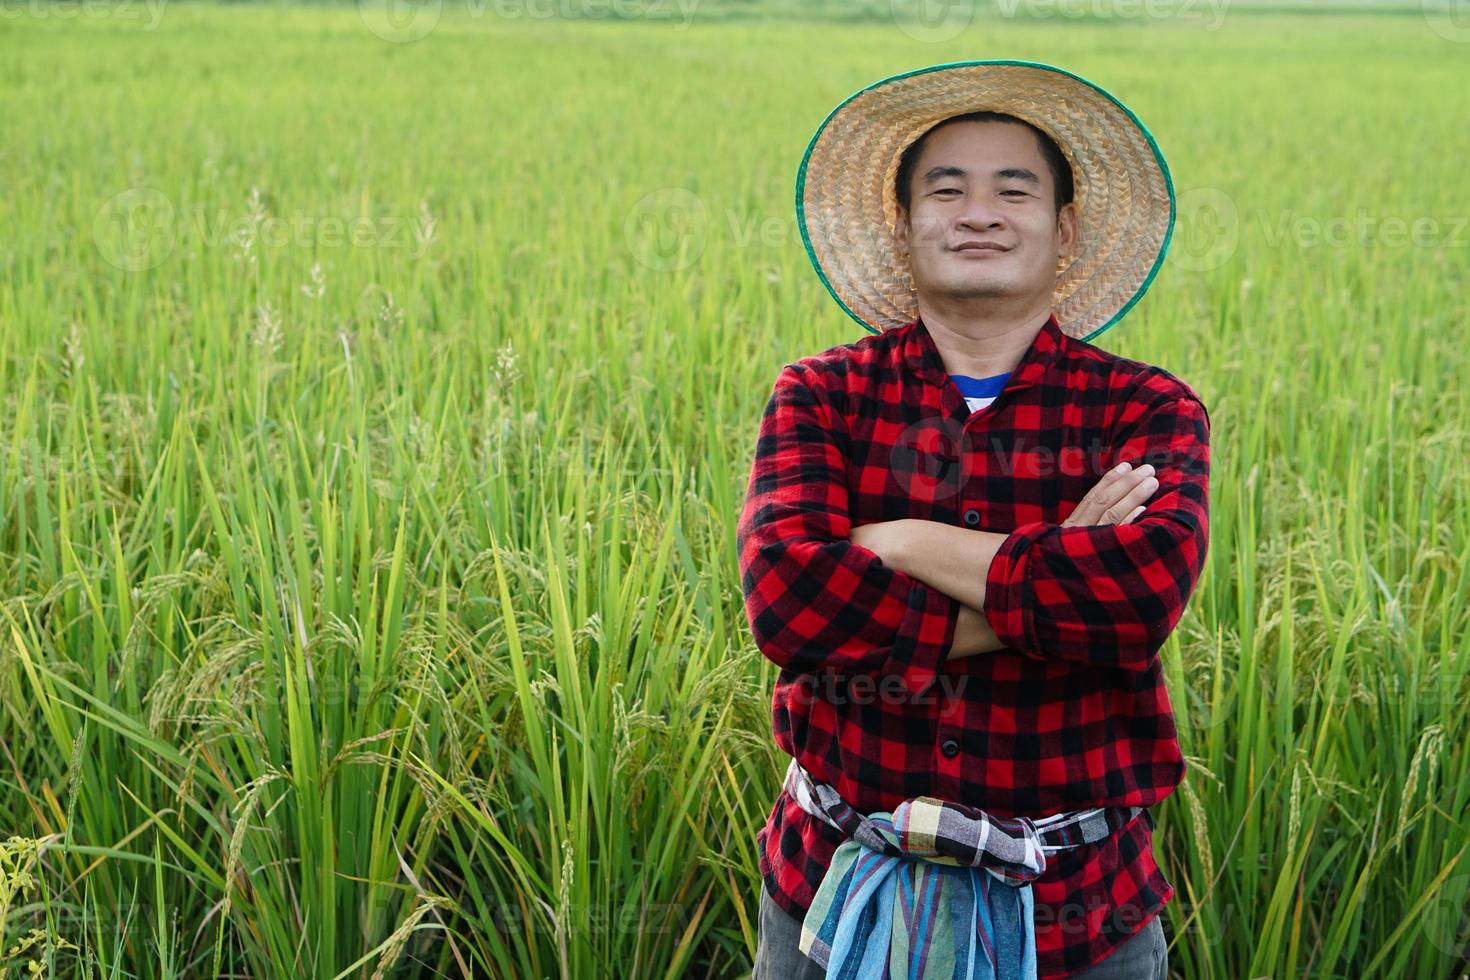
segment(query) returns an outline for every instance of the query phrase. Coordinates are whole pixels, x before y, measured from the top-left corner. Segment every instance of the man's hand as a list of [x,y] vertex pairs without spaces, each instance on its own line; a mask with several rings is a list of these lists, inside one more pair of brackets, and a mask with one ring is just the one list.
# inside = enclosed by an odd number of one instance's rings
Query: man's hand
[[913,528],[907,526],[920,522],[903,519],[851,527],[849,535],[851,541],[874,552],[887,564],[904,571],[908,571],[902,567],[901,548]]
[[1154,468],[1150,463],[1136,469],[1126,462],[1110,470],[1087,494],[1067,518],[1061,522],[1062,526],[1128,524],[1144,510],[1143,503],[1158,489],[1158,480],[1153,476]]

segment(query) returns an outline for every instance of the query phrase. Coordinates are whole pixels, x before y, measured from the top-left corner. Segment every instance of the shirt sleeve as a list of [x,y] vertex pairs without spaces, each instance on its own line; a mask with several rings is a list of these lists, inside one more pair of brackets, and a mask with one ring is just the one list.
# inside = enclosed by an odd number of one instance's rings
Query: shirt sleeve
[[1203,404],[1194,397],[1178,396],[1157,401],[1123,425],[1109,466],[1127,461],[1137,466],[1152,462],[1159,484],[1138,518],[1126,525],[1066,526],[1040,521],[1023,524],[1007,535],[988,570],[983,611],[1001,643],[1037,659],[1060,658],[1105,667],[1144,672],[1151,667],[1161,646],[1178,622],[1201,573],[1208,546],[1209,419]]
[[921,694],[936,677],[954,638],[959,601],[884,563],[876,552],[850,541],[849,491],[845,429],[837,412],[804,381],[805,368],[789,364],[781,371],[763,414],[747,494],[736,533],[745,606],[755,642],[765,656],[788,671],[875,675],[883,685],[894,676],[909,693]]

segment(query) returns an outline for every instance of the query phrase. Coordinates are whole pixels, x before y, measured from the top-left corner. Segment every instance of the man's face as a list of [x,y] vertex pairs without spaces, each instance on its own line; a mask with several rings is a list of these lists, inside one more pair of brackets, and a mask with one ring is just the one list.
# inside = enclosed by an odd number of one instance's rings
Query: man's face
[[901,251],[908,250],[916,292],[955,300],[990,298],[1048,303],[1056,280],[1058,259],[1076,246],[1077,206],[1071,202],[1058,213],[1054,206],[1054,180],[1032,130],[1014,123],[966,121],[945,126],[929,134],[911,178],[910,206],[906,217],[901,210],[896,234]]

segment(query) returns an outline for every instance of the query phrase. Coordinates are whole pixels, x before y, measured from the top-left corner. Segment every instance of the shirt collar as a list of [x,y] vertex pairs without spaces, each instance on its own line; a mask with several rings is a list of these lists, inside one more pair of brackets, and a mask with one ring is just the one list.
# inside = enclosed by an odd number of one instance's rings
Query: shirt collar
[[[1012,372],[1007,382],[1007,388],[1021,387],[1039,382],[1045,375],[1050,364],[1066,338],[1053,312],[1038,331],[1027,350]],[[940,386],[949,383],[949,376],[941,356],[927,327],[920,317],[911,323],[908,334],[903,343],[903,356],[908,369],[915,375]]]

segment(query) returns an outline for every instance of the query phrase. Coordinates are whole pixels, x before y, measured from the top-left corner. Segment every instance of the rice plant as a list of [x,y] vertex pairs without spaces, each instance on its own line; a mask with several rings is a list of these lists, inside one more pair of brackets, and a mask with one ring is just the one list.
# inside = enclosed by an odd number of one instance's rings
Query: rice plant
[[387,37],[355,8],[11,6],[0,24],[0,399],[0,960],[7,974],[80,977],[741,977],[756,947],[756,844],[785,768],[769,736],[772,665],[752,647],[733,540],[760,410],[782,363],[860,337],[811,272],[793,221],[792,182],[805,143],[830,107],[869,81],[908,68],[973,57],[1026,57],[1067,67],[1119,93],[1159,137],[1180,194],[1175,249],[1144,302],[1096,343],[1185,377],[1211,407],[1213,462],[1210,568],[1163,655],[1190,773],[1159,811],[1155,847],[1179,895],[1166,912],[1177,976],[1457,978],[1470,969],[1470,658],[1470,362],[1464,350],[1470,246],[1463,196],[1465,43],[1417,7],[1376,15],[1228,11],[1216,30],[1185,15],[1071,20],[988,10],[951,38],[879,16],[829,24],[800,15],[679,20],[508,17],[485,5],[443,9],[423,37]]

